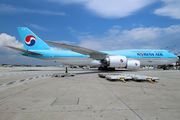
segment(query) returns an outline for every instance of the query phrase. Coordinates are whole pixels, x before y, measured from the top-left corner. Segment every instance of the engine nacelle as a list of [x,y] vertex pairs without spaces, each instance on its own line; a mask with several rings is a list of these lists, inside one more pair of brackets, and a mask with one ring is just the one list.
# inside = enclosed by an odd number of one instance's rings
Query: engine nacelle
[[124,56],[109,56],[109,57],[105,59],[107,63],[108,66],[111,67],[126,67],[127,65],[127,58]]
[[140,61],[136,60],[128,60],[127,63],[127,68],[134,69],[140,68]]
[[109,57],[105,59],[105,64],[109,67],[115,68],[119,67],[130,68],[131,69],[135,69],[140,68],[140,61],[136,60],[130,60],[132,59],[128,60],[127,57],[123,56],[109,56]]

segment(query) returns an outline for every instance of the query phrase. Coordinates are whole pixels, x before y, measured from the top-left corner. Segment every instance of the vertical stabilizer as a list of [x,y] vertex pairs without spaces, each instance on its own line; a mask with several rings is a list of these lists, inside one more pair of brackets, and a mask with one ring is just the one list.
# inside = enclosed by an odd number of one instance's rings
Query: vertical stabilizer
[[21,38],[24,46],[26,50],[50,50],[51,48],[43,41],[36,35],[30,30],[28,28],[24,27],[19,27],[17,28]]

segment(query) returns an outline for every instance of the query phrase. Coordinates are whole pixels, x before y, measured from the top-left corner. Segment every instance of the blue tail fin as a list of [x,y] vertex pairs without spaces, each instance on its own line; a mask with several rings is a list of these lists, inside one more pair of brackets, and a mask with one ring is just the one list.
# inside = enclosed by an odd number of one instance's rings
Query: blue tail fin
[[43,41],[36,35],[31,31],[27,28],[25,27],[19,27],[17,28],[21,38],[24,46],[26,50],[50,50],[51,48]]

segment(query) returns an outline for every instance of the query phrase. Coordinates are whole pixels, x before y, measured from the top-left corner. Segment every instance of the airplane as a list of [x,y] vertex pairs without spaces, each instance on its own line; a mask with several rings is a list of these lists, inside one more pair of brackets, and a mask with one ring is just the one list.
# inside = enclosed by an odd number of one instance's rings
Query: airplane
[[[169,51],[168,50],[140,49],[128,49],[124,50],[106,51],[99,51],[86,48],[78,46],[70,45],[67,44],[50,41],[45,41],[45,42],[42,40],[30,30],[26,27],[17,27],[19,33],[23,43],[25,49],[16,48],[11,46],[6,46],[6,47],[19,51],[21,55],[40,59],[56,62],[66,65],[76,65],[97,66],[99,70],[120,68],[135,69],[140,68],[140,66],[151,65],[165,65],[174,63],[180,59],[175,55]],[[49,45],[45,44],[47,43],[60,47],[68,49],[69,50],[58,50],[52,49]]]

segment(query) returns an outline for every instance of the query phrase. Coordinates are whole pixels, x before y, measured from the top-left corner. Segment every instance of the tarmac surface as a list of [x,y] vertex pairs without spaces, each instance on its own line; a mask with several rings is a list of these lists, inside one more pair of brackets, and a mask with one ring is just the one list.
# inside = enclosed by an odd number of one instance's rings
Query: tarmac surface
[[165,71],[161,70],[147,70],[139,69],[138,71],[128,70],[109,71],[108,73],[131,73],[159,77],[160,80],[153,84],[149,81],[139,82],[131,81],[124,83],[121,81],[112,82],[102,78],[98,77],[98,73],[107,73],[107,71],[99,71],[96,69],[69,69],[69,73],[76,73],[76,76],[72,77],[52,77],[51,74],[57,72],[64,73],[65,68],[51,67],[22,67],[8,68],[0,67],[0,120],[75,120],[180,120],[180,70],[169,70]]

